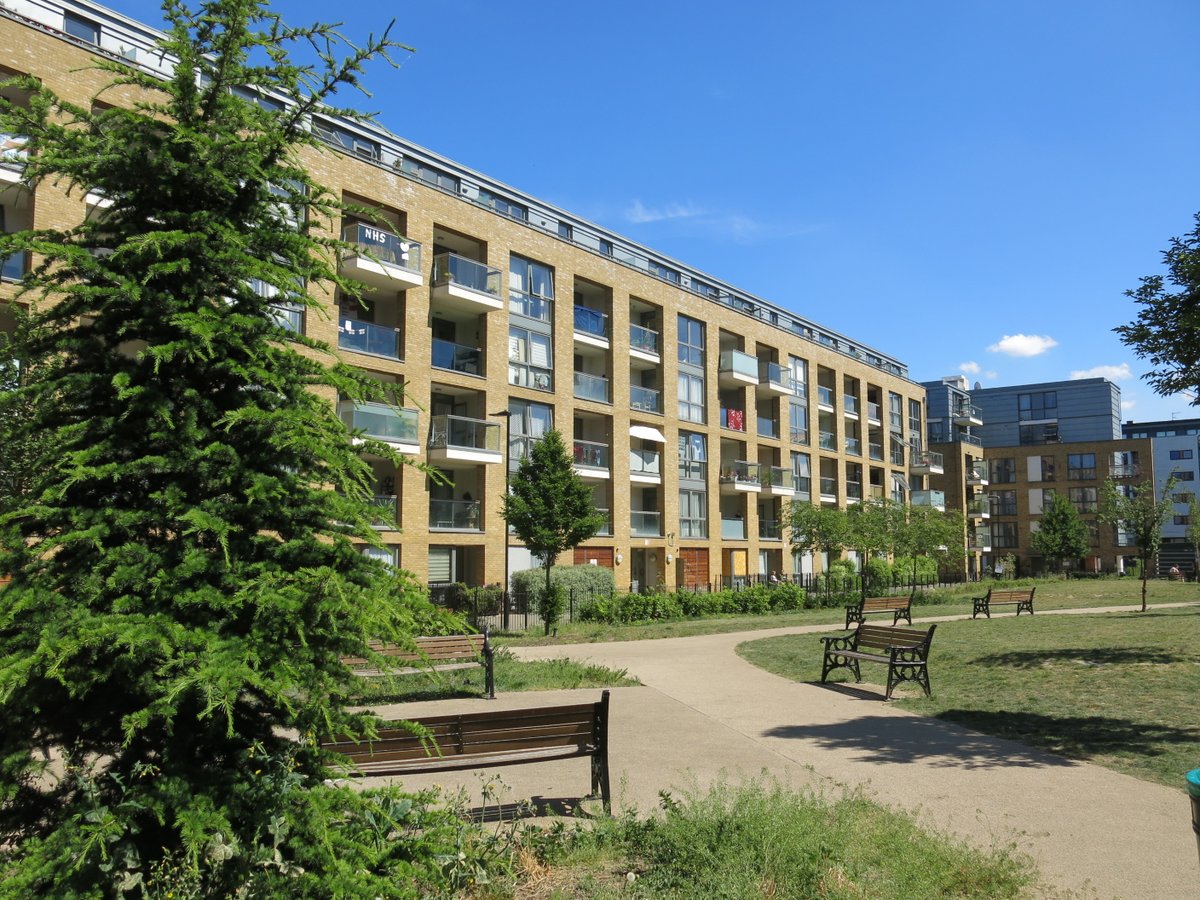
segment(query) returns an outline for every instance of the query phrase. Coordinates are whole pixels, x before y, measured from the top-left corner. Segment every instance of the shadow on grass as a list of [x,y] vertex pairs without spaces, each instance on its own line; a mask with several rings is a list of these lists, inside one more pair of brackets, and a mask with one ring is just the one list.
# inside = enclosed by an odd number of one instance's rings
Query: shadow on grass
[[1086,665],[1143,664],[1167,664],[1186,661],[1185,657],[1169,652],[1157,647],[1103,647],[1099,648],[1056,648],[1041,650],[1010,651],[976,658],[975,663],[1020,668],[1038,668],[1050,662],[1075,662]]
[[1054,717],[1021,712],[966,710],[947,710],[937,718],[878,716],[865,716],[834,724],[778,726],[763,733],[769,737],[814,741],[824,749],[842,751],[857,760],[881,763],[923,763],[950,768],[979,769],[998,767],[1040,767],[1073,765],[1073,760],[1087,760],[1095,756],[1116,751],[1149,756],[1161,755],[1164,743],[1195,743],[1200,740],[1200,730],[1173,728],[1107,717]]

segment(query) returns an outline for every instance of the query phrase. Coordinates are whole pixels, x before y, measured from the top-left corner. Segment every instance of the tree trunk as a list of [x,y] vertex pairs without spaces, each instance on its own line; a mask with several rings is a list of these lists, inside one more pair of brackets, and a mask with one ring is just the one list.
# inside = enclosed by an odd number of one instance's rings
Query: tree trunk
[[547,612],[554,606],[550,599],[551,585],[551,567],[552,563],[545,565],[545,585],[544,589],[546,592],[542,606],[544,630],[544,635],[549,636],[551,629],[550,617]]
[[1141,598],[1142,602],[1140,611],[1144,612],[1147,611],[1148,566],[1150,560],[1143,555],[1142,562],[1142,587]]

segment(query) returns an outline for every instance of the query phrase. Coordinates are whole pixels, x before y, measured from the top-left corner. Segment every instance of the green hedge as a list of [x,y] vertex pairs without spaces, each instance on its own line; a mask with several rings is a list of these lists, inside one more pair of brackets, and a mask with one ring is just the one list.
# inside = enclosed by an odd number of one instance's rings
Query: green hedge
[[[551,568],[551,583],[555,586],[561,586],[568,595],[574,594],[578,599],[590,594],[611,594],[615,589],[615,578],[612,570],[602,566],[582,565],[580,566],[555,566]],[[518,571],[512,574],[513,591],[518,594],[526,594],[533,600],[539,598],[545,584],[544,570],[539,568]]]
[[585,604],[579,611],[581,621],[621,624],[668,619],[774,613],[815,606],[818,598],[810,596],[800,587],[790,583],[775,585],[757,585],[741,590],[726,590],[714,592],[656,592],[644,594],[618,594],[599,596]]

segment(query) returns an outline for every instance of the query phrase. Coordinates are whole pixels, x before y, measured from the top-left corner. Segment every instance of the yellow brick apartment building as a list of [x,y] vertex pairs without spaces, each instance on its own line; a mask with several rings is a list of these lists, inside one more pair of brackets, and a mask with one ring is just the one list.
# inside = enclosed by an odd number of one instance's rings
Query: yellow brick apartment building
[[[410,143],[380,128],[315,116],[311,125],[328,149],[305,157],[315,179],[348,200],[377,211],[377,219],[330,222],[328,228],[355,246],[341,258],[342,271],[370,288],[364,304],[326,293],[328,316],[280,304],[279,314],[294,327],[339,349],[345,360],[404,390],[402,407],[338,405],[343,421],[443,471],[451,484],[436,484],[418,469],[373,460],[380,533],[389,559],[428,583],[498,584],[511,571],[537,564],[506,531],[499,512],[506,472],[549,427],[562,432],[609,525],[575,553],[574,563],[613,567],[618,586],[692,585],[769,572],[801,573],[821,564],[792,553],[783,521],[790,500],[843,506],[877,495],[905,501],[941,468],[938,455],[925,449],[925,389],[910,379],[904,363],[805,317]],[[33,75],[69,100],[87,105],[102,82],[99,74],[80,70],[98,53],[162,72],[152,29],[92,3],[10,0],[0,12],[0,71]],[[0,134],[0,228],[69,227],[104,204],[101,198],[23,181],[21,136]],[[7,299],[30,260],[5,259],[0,299]],[[810,298],[779,298],[790,307],[817,306]]]

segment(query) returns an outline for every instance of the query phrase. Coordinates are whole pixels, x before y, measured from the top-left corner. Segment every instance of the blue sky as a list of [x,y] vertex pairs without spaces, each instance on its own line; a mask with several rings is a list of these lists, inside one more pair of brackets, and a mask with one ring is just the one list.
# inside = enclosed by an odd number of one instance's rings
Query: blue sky
[[[1192,0],[1004,0],[889,0],[714,3],[709,0],[593,3],[436,0],[415,4],[321,4],[305,0],[275,6],[291,23],[340,19],[348,36],[360,39],[397,16],[394,37],[416,48],[398,71],[376,66],[367,79],[375,97],[345,101],[371,110],[393,132],[905,360],[916,381],[962,373],[988,387],[1102,374],[1121,385],[1126,420],[1198,415],[1183,398],[1157,398],[1139,377],[1147,368],[1111,331],[1137,314],[1124,291],[1159,269],[1168,238],[1188,232],[1200,204],[1200,4]],[[109,5],[143,22],[160,20],[156,3],[126,0]]]

